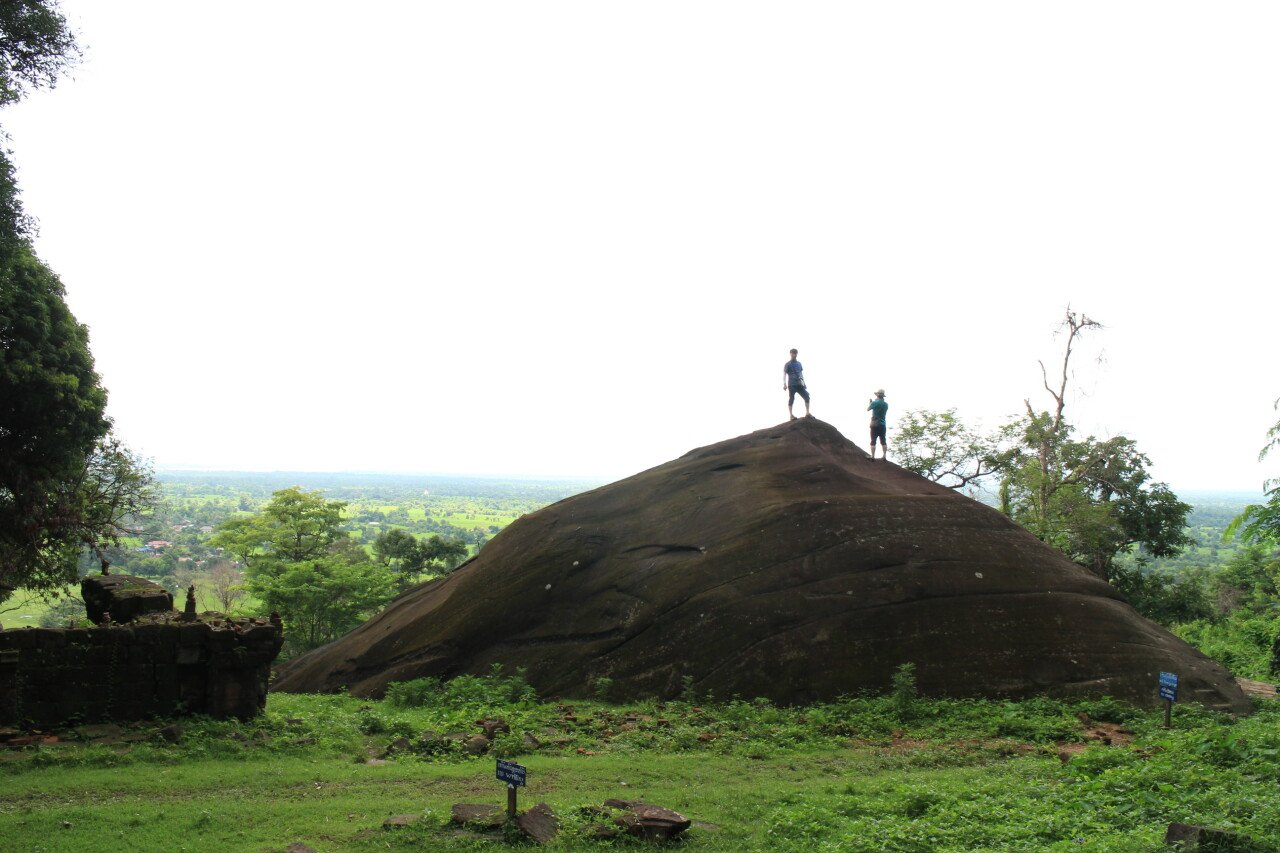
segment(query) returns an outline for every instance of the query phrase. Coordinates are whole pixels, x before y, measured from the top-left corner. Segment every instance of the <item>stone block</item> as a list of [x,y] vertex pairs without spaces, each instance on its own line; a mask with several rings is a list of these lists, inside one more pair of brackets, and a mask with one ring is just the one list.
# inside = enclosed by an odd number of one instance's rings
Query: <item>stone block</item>
[[[77,628],[58,631],[56,633],[62,636],[66,645],[76,645],[85,646],[89,644],[89,636],[92,629]],[[44,642],[42,640],[42,647],[46,647]]]
[[88,641],[91,646],[102,646],[121,645],[133,641],[133,635],[132,630],[126,627],[110,626],[112,627],[99,627],[88,632]]
[[155,645],[147,646],[151,653],[151,659],[157,664],[174,664],[177,658],[178,648],[174,643],[160,643]]
[[1251,839],[1232,832],[1175,822],[1168,826],[1165,838],[1165,844],[1182,853],[1252,853],[1261,849],[1256,842]]
[[179,645],[203,645],[208,635],[212,633],[212,629],[207,625],[200,623],[193,624],[183,624],[178,626],[177,632]]
[[150,645],[135,642],[126,647],[127,654],[125,659],[132,665],[143,664],[150,664],[154,661],[155,647]]
[[253,626],[244,631],[242,635],[242,639],[245,644],[252,644],[261,643],[267,646],[277,644],[281,639],[281,634],[280,630],[270,625],[263,625],[259,626]]
[[173,611],[173,599],[171,594],[150,580],[128,575],[90,575],[81,581],[81,594],[84,599],[88,618],[95,623],[100,622],[104,613],[109,612],[113,621],[119,623],[128,622],[147,613]]
[[233,631],[220,629],[215,629],[210,631],[206,639],[206,647],[213,651],[223,653],[230,651],[236,647],[237,636]]
[[467,825],[480,826],[488,828],[500,828],[506,821],[506,814],[503,809],[492,804],[475,804],[461,803],[452,805],[451,812],[451,821],[461,825]]
[[554,840],[559,828],[557,817],[546,803],[540,803],[517,817],[516,824],[521,831],[530,838],[541,844],[547,844]]
[[37,647],[39,637],[43,631],[36,629],[14,629],[0,632],[0,649],[8,649],[29,650]]
[[87,635],[82,629],[70,630],[47,629],[39,628],[29,630],[36,639],[36,646],[42,649],[63,649],[74,639],[82,639],[87,640]]
[[170,626],[160,623],[140,623],[131,627],[137,644],[150,646],[156,645],[169,640]]
[[176,658],[176,664],[183,666],[187,666],[199,664],[204,657],[204,649],[200,646],[190,645],[188,646],[181,646],[177,649]]

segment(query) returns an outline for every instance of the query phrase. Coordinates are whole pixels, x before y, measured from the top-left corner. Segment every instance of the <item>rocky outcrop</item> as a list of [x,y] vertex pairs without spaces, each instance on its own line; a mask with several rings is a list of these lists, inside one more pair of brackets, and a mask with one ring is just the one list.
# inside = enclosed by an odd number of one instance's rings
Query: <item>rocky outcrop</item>
[[452,575],[410,590],[369,622],[337,641],[280,667],[273,689],[380,695],[389,681],[487,672],[494,663],[527,669],[529,680],[545,695],[589,695],[596,678],[612,679],[612,697],[673,696],[688,685],[721,696],[761,696],[788,703],[828,699],[862,690],[886,690],[897,667],[913,662],[921,693],[934,696],[1110,695],[1154,704],[1160,670],[1180,674],[1183,698],[1234,711],[1247,712],[1250,703],[1222,667],[1135,612],[1119,593],[991,508],[867,454],[824,422],[802,419],[692,451],[679,459],[522,517],[494,538],[477,557]]

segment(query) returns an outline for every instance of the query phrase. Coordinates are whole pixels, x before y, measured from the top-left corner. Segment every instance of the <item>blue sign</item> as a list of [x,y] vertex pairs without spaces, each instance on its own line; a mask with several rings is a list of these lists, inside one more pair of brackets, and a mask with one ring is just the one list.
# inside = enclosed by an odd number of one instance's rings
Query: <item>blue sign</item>
[[527,770],[525,766],[512,762],[498,759],[496,763],[496,777],[498,781],[504,782],[510,786],[525,786]]
[[1159,695],[1161,699],[1173,702],[1177,700],[1179,678],[1175,673],[1161,672],[1159,676]]

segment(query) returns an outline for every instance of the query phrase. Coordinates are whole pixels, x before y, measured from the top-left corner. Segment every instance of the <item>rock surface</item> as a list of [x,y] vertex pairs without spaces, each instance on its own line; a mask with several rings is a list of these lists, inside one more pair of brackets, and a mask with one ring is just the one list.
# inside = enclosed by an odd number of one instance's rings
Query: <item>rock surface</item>
[[537,805],[518,816],[515,822],[519,830],[531,839],[541,844],[547,844],[553,841],[558,832],[559,826],[557,817],[546,803],[538,803]]
[[451,812],[451,818],[452,822],[463,825],[471,824],[492,828],[501,827],[506,821],[506,813],[500,808],[491,804],[475,804],[461,803],[452,805]]
[[605,800],[604,805],[609,808],[623,810],[623,814],[615,819],[615,823],[624,828],[628,833],[650,841],[670,841],[690,827],[691,821],[682,814],[666,808],[642,802],[617,799]]
[[1166,845],[1182,853],[1238,853],[1251,853],[1265,849],[1249,838],[1230,832],[1176,822],[1169,825],[1165,838]]
[[590,696],[595,679],[610,678],[614,697],[677,696],[687,675],[696,690],[797,703],[829,699],[861,690],[885,691],[897,666],[914,662],[920,693],[933,696],[1111,695],[1153,706],[1160,670],[1179,673],[1183,699],[1244,713],[1250,703],[1222,667],[1135,612],[1118,592],[993,509],[867,454],[821,420],[802,419],[708,446],[616,483],[564,500],[515,521],[457,572],[407,591],[380,614],[341,639],[280,666],[274,690],[380,696],[388,682],[521,667],[541,694]]

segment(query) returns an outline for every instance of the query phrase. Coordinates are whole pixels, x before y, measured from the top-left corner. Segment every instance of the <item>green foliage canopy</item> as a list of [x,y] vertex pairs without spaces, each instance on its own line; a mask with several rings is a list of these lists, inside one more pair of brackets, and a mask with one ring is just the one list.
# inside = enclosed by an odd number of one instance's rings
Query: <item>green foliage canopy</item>
[[429,570],[439,574],[449,573],[466,557],[468,550],[465,542],[455,539],[445,539],[435,534],[421,541],[408,532],[399,528],[392,528],[379,534],[373,545],[374,554],[377,560],[397,573],[399,585],[403,588],[411,584],[424,572]]
[[942,412],[915,411],[902,418],[903,432],[895,441],[902,466],[956,489],[995,473],[1000,475],[1000,509],[1035,535],[1104,578],[1111,578],[1117,555],[1139,544],[1148,556],[1171,557],[1192,541],[1184,530],[1191,507],[1178,499],[1166,484],[1150,481],[1149,458],[1138,450],[1134,441],[1122,435],[1104,439],[1074,437],[1075,429],[1065,416],[1070,357],[1082,334],[1102,326],[1085,315],[1067,309],[1063,325],[1068,334],[1059,381],[1052,386],[1043,364],[1044,387],[1055,404],[1048,410],[1036,410],[1027,399],[1024,413],[988,435],[964,424],[953,409]]
[[277,491],[262,511],[252,516],[241,516],[220,524],[209,545],[226,549],[246,564],[247,588],[267,611],[279,611],[284,622],[286,641],[292,651],[303,651],[317,647],[349,631],[390,600],[395,590],[394,578],[384,564],[370,560],[366,552],[341,529],[344,501],[327,501],[320,492],[306,492],[297,487]]
[[79,59],[80,50],[55,0],[5,0],[0,6],[0,106],[18,101],[31,89],[54,86],[62,73]]
[[[1224,539],[1239,535],[1247,542],[1265,542],[1275,545],[1280,545],[1280,478],[1273,478],[1264,482],[1264,493],[1268,498],[1266,503],[1247,506],[1241,514],[1233,520],[1224,533]],[[1265,460],[1269,453],[1280,444],[1280,419],[1267,431],[1267,440],[1259,453],[1259,461]],[[1273,403],[1275,408],[1280,410],[1280,398]]]
[[[49,592],[76,578],[78,558],[87,546],[106,564],[103,547],[119,541],[127,517],[144,509],[151,498],[151,474],[147,467],[109,432],[111,425],[104,412],[106,397],[89,351],[87,331],[66,308],[61,280],[31,251],[30,222],[23,212],[8,151],[0,150],[0,601],[19,587]],[[80,53],[56,3],[45,0],[13,0],[0,4],[0,106],[17,101],[31,88],[50,87]]]

